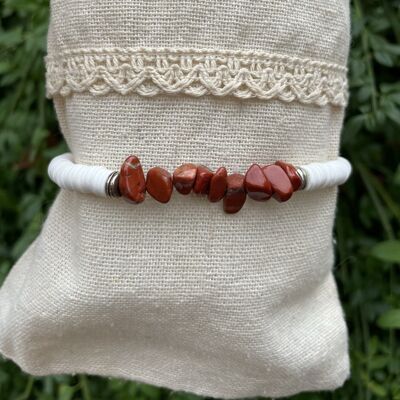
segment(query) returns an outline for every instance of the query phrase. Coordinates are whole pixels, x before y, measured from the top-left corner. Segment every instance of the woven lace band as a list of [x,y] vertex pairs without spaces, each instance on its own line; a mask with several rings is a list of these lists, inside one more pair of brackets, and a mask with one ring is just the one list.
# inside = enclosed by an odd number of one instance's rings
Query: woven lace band
[[348,95],[347,68],[337,64],[308,59],[268,53],[259,51],[243,51],[176,48],[113,48],[88,48],[62,51],[58,54],[49,54],[45,57],[46,73],[46,94],[49,99],[57,95],[64,96],[86,92],[96,95],[102,95],[115,92],[124,95],[135,93],[145,96],[153,96],[160,93],[173,94],[185,94],[198,97],[203,95],[226,96],[230,95],[242,99],[257,98],[263,100],[275,99],[287,102],[297,101],[305,104],[328,105],[346,107]]
[[48,173],[51,179],[59,186],[64,189],[93,194],[102,197],[123,197],[130,202],[138,204],[144,201],[147,193],[160,203],[167,203],[170,199],[174,189],[184,195],[191,193],[207,196],[209,201],[214,202],[223,200],[223,208],[226,213],[236,213],[241,209],[248,197],[257,201],[266,201],[272,197],[280,202],[288,201],[296,191],[303,190],[310,191],[340,185],[347,181],[352,171],[350,162],[342,157],[327,161],[298,166],[279,160],[273,164],[263,165],[255,163],[249,166],[245,174],[234,172],[229,174],[225,167],[220,167],[214,172],[205,166],[187,162],[177,167],[172,174],[165,169],[157,166],[149,169],[145,175],[138,156],[131,155],[126,158],[118,171],[113,171],[101,166],[86,165],[74,163],[72,153],[65,153],[52,159],[48,167]]

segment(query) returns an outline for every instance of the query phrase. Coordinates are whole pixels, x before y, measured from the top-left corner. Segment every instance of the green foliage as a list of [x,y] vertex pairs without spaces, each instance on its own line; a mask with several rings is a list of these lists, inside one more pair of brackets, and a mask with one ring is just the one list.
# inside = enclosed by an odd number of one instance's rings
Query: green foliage
[[[298,400],[338,399],[343,400],[400,399],[400,348],[398,344],[398,330],[400,326],[399,242],[400,224],[400,81],[400,3],[396,0],[354,0],[352,7],[352,45],[349,64],[351,97],[342,138],[342,153],[351,159],[354,166],[354,173],[350,181],[341,188],[336,222],[337,260],[335,271],[350,333],[350,344],[352,363],[352,377],[343,388],[333,393],[302,394],[292,398]],[[48,0],[1,0],[0,5],[0,268],[0,283],[15,261],[37,235],[56,192],[55,186],[49,182],[46,173],[47,164],[53,155],[66,151],[66,147],[59,134],[52,104],[45,98],[43,57],[45,53],[48,18]],[[160,400],[166,398],[180,400],[196,400],[196,396],[174,392],[145,385],[120,380],[81,376],[53,376],[39,379],[27,376],[12,362],[0,360],[0,400],[11,400],[90,400],[114,399]]]
[[389,240],[379,243],[372,248],[371,254],[377,258],[383,261],[393,262],[396,263],[400,263],[400,240]]

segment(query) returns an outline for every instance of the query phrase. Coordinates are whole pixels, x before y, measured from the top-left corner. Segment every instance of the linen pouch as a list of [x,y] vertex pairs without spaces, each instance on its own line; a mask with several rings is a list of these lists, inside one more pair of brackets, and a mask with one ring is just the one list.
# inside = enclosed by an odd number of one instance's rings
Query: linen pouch
[[[337,187],[313,192],[297,192],[287,203],[247,201],[239,214],[224,214],[221,203],[210,203],[205,196],[174,193],[169,203],[163,205],[147,195],[145,202],[135,205],[118,198],[106,198],[60,189],[39,234],[12,269],[0,291],[0,352],[31,374],[85,373],[125,378],[213,397],[287,396],[302,391],[337,389],[349,375],[347,331],[333,275],[333,226],[337,196]],[[253,163],[269,164],[280,158],[296,165],[336,159],[347,96],[346,66],[349,43],[349,6],[347,0],[241,0],[235,1],[175,0],[52,0],[46,63],[47,96],[53,100],[62,133],[77,163],[117,169],[130,153],[139,156],[145,172],[156,164],[170,171],[185,162],[204,164],[214,170],[221,166],[242,174]]]

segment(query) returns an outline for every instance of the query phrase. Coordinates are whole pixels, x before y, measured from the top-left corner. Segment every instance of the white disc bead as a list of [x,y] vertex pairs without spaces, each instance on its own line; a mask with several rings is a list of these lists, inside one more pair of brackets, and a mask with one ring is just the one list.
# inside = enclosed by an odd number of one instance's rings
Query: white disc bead
[[306,173],[306,181],[303,189],[308,191],[330,187],[340,185],[346,182],[352,172],[352,168],[350,163],[347,159],[340,157],[335,160],[311,163],[300,167]]
[[103,197],[107,197],[105,186],[108,178],[113,171],[101,166],[92,166],[77,164],[73,163],[73,157],[71,153],[66,153],[53,158],[48,167],[48,175],[59,187],[70,190],[75,190],[84,193],[89,193]]

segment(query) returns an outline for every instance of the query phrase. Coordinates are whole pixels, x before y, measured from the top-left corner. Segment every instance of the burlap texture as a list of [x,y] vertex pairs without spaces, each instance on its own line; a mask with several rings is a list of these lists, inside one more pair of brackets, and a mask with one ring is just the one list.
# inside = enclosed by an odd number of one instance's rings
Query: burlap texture
[[[215,397],[285,396],[302,391],[332,389],[340,386],[349,374],[347,332],[332,272],[334,263],[332,234],[337,192],[335,188],[309,193],[298,192],[288,203],[248,201],[237,215],[224,214],[221,203],[213,204],[198,195],[183,196],[175,191],[169,204],[159,204],[149,196],[139,205],[129,204],[122,199],[104,199],[60,189],[37,238],[14,266],[0,291],[0,352],[34,375],[82,372],[126,378]],[[171,171],[184,162],[202,163],[214,169],[224,164],[230,172],[244,172],[253,161],[265,164],[280,159],[299,164],[336,158],[346,95],[343,83],[349,40],[349,13],[347,0],[182,1],[106,0],[52,0],[47,53],[58,66],[48,65],[48,94],[53,98],[62,132],[77,162],[117,169],[128,154],[138,155],[145,170],[157,164]],[[139,88],[127,91],[126,80],[118,80],[118,73],[125,69],[95,55],[107,53],[113,60],[138,48],[162,50],[167,56],[177,51],[179,60],[207,48],[222,56],[224,51],[263,52],[276,56],[288,79],[265,99],[256,95],[268,92],[240,87],[237,91],[224,94],[214,92],[209,83],[220,89],[226,81],[195,82],[170,93],[172,80],[150,97],[145,90],[158,86],[148,78]],[[304,93],[291,86],[294,62],[302,68],[313,66],[308,80],[296,79]],[[99,70],[105,79],[83,79],[82,70]],[[177,75],[192,71],[190,66],[176,70]],[[244,61],[235,52],[232,61]],[[136,73],[128,62],[127,74]],[[234,67],[228,61],[227,70],[231,72]],[[71,52],[85,56],[75,59]]]

